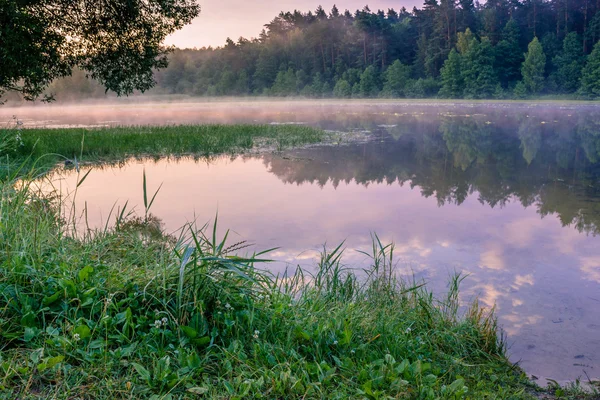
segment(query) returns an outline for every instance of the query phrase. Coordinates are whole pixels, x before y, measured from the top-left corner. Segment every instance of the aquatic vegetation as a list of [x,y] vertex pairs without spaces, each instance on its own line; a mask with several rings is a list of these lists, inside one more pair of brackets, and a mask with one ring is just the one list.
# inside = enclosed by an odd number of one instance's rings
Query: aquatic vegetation
[[[161,126],[118,127],[97,129],[70,128],[66,129],[27,129],[19,130],[19,145],[11,147],[11,151],[22,160],[28,157],[46,165],[53,165],[60,160],[72,160],[76,158],[93,161],[122,159],[131,156],[147,156],[158,157],[176,154],[207,155],[243,152],[258,148],[272,148],[278,150],[294,146],[318,143],[324,139],[326,133],[317,128],[295,125],[181,125],[179,126]],[[0,129],[0,138],[9,135],[12,139],[17,131],[13,129]],[[0,147],[0,154],[4,153]]]

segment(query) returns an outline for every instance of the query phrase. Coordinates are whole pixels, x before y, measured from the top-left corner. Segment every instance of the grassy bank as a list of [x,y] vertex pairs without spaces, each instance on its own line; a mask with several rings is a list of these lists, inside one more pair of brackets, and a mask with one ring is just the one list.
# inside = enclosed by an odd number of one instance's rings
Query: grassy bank
[[5,398],[161,398],[361,398],[372,399],[397,398],[526,398],[524,376],[505,359],[503,343],[498,340],[494,317],[473,304],[463,316],[458,313],[457,279],[453,281],[448,297],[438,301],[422,287],[396,279],[390,267],[394,247],[381,245],[375,237],[372,266],[364,272],[369,279],[358,280],[354,272],[343,268],[340,248],[324,254],[314,275],[299,270],[278,279],[256,268],[267,253],[244,258],[232,255],[244,251],[243,244],[232,244],[215,237],[212,229],[187,227],[179,238],[164,236],[150,220],[121,221],[118,228],[76,241],[67,236],[54,203],[4,183],[2,190],[0,237],[0,394]]
[[[5,177],[0,186],[0,399],[195,399],[289,398],[306,399],[440,399],[528,399],[532,390],[524,374],[506,360],[504,343],[499,339],[494,316],[474,303],[459,312],[458,291],[459,276],[451,279],[448,296],[437,300],[425,287],[397,279],[393,269],[393,246],[382,245],[374,236],[371,266],[361,271],[344,269],[341,247],[324,253],[314,272],[297,270],[278,278],[262,270],[269,253],[249,255],[244,243],[228,243],[226,238],[217,238],[213,227],[185,226],[177,238],[163,233],[153,217],[120,219],[115,228],[76,238],[69,234],[70,225],[61,219],[58,201],[30,190],[27,176],[19,185]],[[289,145],[316,142],[322,137],[319,131],[296,127],[249,127],[237,138],[225,127],[190,128],[185,144],[173,128],[134,128],[118,130],[87,131],[82,152],[83,130],[21,131],[16,150],[21,159],[29,154],[61,153],[67,157],[113,158],[133,155],[230,152],[253,147],[270,131],[270,139]],[[200,140],[192,132],[208,132],[204,145],[189,149]],[[87,139],[97,133],[97,143]]]
[[10,156],[13,166],[29,157],[46,166],[65,159],[79,159],[97,161],[111,161],[133,156],[150,156],[155,157],[190,154],[205,156],[216,154],[245,152],[257,148],[272,148],[278,150],[295,146],[318,143],[324,139],[325,133],[320,129],[295,125],[190,125],[156,127],[147,126],[139,127],[121,127],[90,129],[73,128],[61,129],[0,129],[0,143],[6,143],[4,147],[0,144],[0,155],[4,157],[3,163],[6,168],[5,156]]

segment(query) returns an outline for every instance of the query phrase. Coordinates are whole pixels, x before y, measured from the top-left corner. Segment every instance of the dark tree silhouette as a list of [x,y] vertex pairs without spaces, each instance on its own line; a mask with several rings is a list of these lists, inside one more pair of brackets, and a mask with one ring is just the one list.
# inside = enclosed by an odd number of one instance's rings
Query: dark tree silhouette
[[147,91],[153,84],[153,69],[166,67],[168,49],[161,46],[167,35],[189,23],[201,11],[195,0],[0,0],[0,96],[7,91],[18,91],[28,100],[37,99],[54,78],[68,76],[75,67],[82,69],[91,77],[118,94],[129,94],[136,90]]

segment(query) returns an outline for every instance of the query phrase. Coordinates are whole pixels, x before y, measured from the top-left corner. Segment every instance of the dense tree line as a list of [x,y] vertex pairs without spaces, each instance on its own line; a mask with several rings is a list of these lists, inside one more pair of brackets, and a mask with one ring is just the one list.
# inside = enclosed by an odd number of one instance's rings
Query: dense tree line
[[328,13],[321,6],[314,12],[283,12],[267,24],[258,38],[250,40],[241,37],[236,43],[229,38],[223,47],[180,50],[171,55],[171,66],[155,75],[160,92],[207,96],[224,95],[250,95],[336,97],[344,98],[393,97],[506,98],[545,94],[577,94],[596,97],[600,94],[600,1],[586,0],[487,0],[482,4],[467,0],[427,0],[421,9],[372,11],[367,7],[361,10],[341,12],[335,5]]

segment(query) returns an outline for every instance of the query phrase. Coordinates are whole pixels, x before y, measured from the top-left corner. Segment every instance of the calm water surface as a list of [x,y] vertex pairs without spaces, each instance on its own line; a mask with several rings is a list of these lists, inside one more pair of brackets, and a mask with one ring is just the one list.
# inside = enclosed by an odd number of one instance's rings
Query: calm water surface
[[[138,115],[116,112],[118,123],[165,123],[166,114],[181,122],[223,122],[304,123],[342,132],[362,131],[371,134],[368,142],[294,150],[287,153],[217,158],[210,160],[131,160],[120,166],[96,168],[79,189],[76,202],[80,210],[86,201],[90,225],[103,225],[114,202],[142,205],[142,173],[145,168],[151,190],[163,184],[151,212],[163,220],[167,230],[174,230],[195,219],[202,224],[212,219],[218,209],[220,227],[234,229],[234,240],[250,240],[259,248],[280,247],[270,256],[279,261],[273,268],[283,272],[288,265],[310,266],[325,242],[333,247],[346,239],[345,264],[359,268],[369,261],[355,250],[369,250],[371,232],[376,232],[385,241],[395,241],[399,271],[427,281],[435,291],[442,292],[453,271],[468,273],[462,289],[465,302],[477,295],[483,304],[497,307],[499,322],[508,335],[510,357],[530,374],[562,381],[584,376],[600,377],[600,237],[595,236],[600,232],[600,109],[595,106],[532,106],[504,104],[464,104],[424,105],[387,103],[313,104],[302,102],[292,106],[282,104],[204,105],[166,106],[161,112],[157,106],[131,107]],[[32,116],[27,124],[98,124],[95,111],[78,111],[76,121],[70,113]],[[66,193],[75,186],[76,176],[71,171],[56,171],[54,184]],[[177,108],[186,107],[179,115]]]

